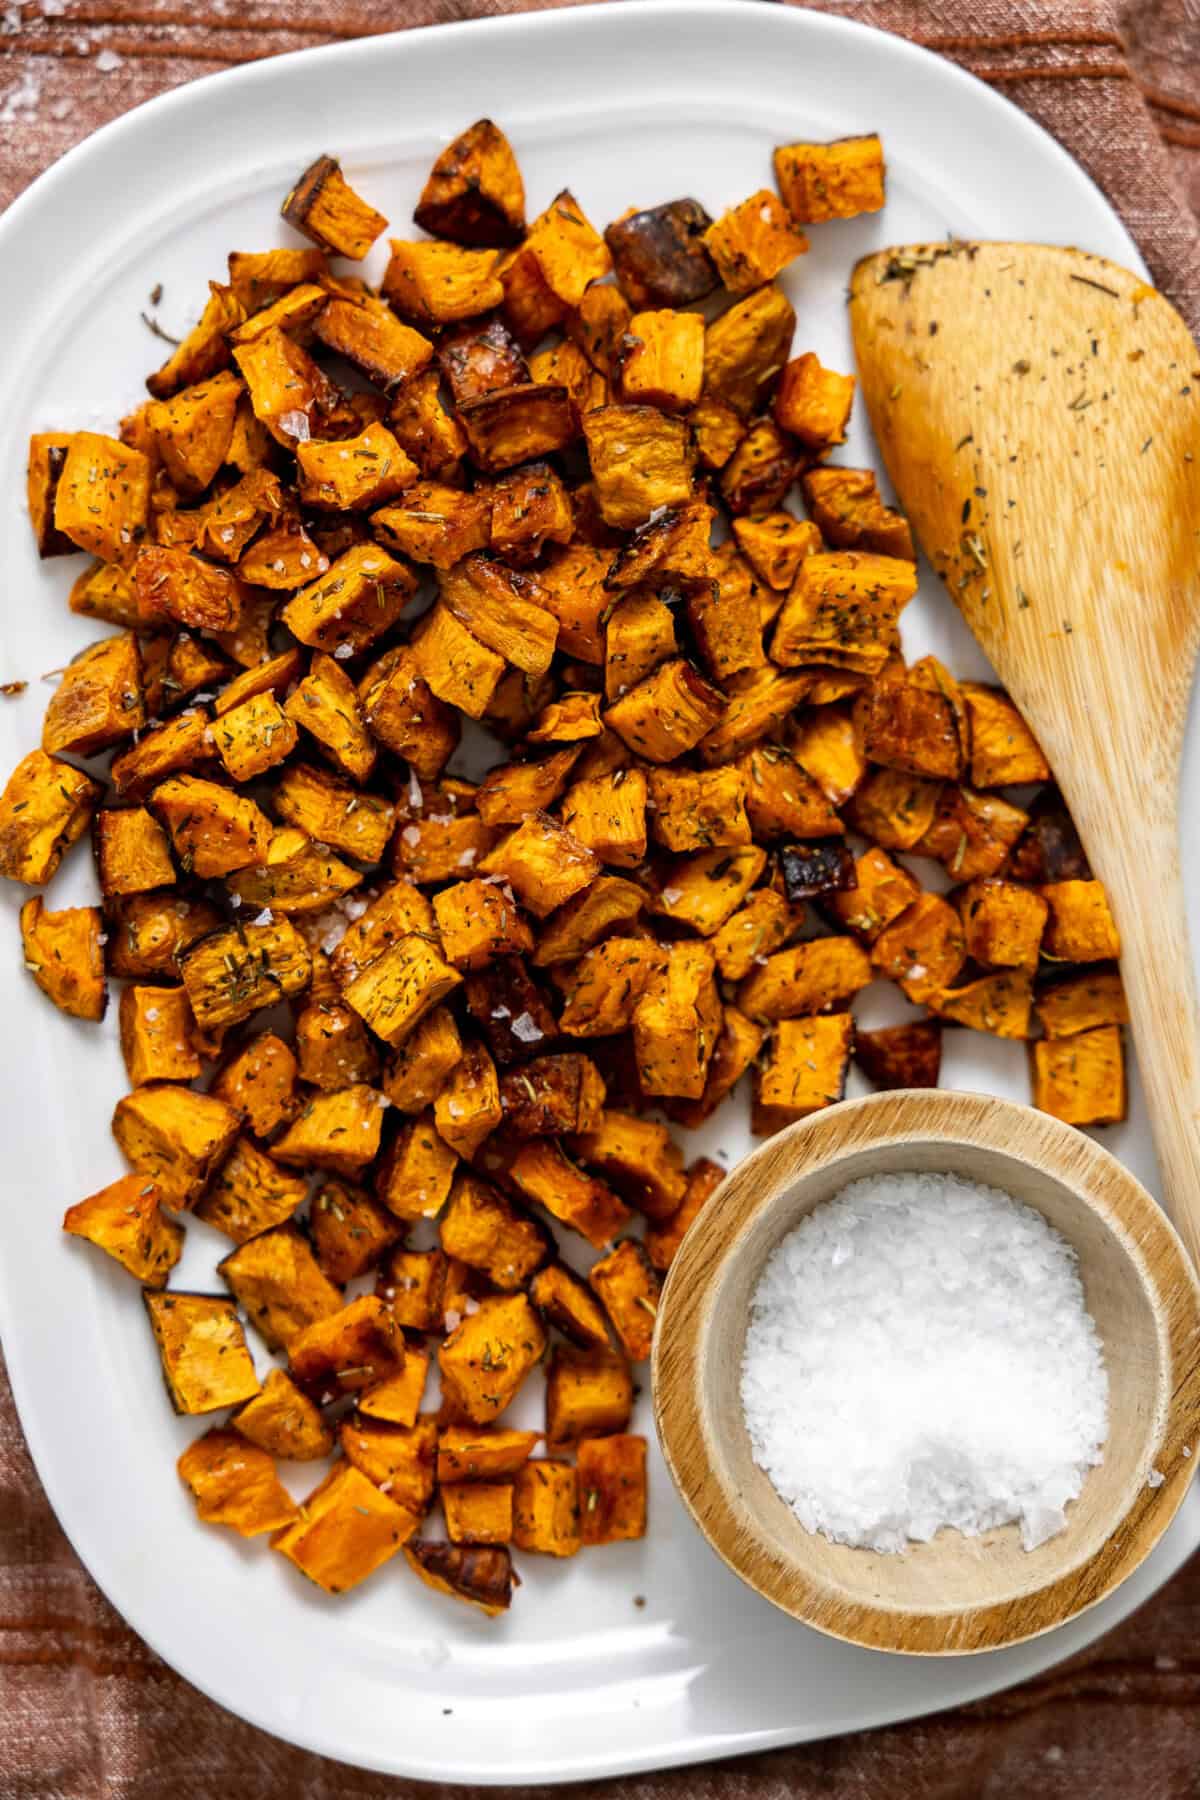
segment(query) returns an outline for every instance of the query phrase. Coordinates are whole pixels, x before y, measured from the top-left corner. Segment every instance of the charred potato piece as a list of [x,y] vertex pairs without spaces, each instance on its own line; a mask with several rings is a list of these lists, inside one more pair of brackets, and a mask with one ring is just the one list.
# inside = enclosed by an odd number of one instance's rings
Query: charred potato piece
[[854,1058],[876,1087],[883,1089],[937,1087],[940,1072],[942,1028],[938,1020],[921,1020],[870,1031],[858,1030],[855,1035]]
[[437,1591],[473,1604],[489,1616],[496,1616],[509,1609],[515,1578],[510,1555],[504,1546],[469,1547],[426,1540],[411,1540],[405,1547],[404,1553],[409,1565],[426,1584]]
[[512,148],[502,130],[489,119],[481,119],[455,138],[437,157],[414,213],[414,222],[429,234],[466,246],[503,248],[520,241],[525,232],[525,204],[523,182]]
[[693,199],[683,199],[629,215],[608,226],[604,234],[621,290],[634,307],[685,307],[705,297],[717,287],[719,279],[704,242],[712,221],[702,206]]

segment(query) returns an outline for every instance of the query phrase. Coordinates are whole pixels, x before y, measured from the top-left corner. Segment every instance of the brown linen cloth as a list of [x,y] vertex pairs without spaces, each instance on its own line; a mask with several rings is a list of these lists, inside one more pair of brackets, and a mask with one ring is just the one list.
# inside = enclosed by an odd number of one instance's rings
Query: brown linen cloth
[[[39,1489],[0,1366],[0,1800],[397,1800],[465,1796],[468,1790],[375,1778],[290,1748],[224,1713],[181,1681],[120,1621],[79,1566]],[[900,1800],[1126,1800],[1197,1800],[1200,1783],[1200,1566],[1198,1557],[1157,1598],[1087,1652],[1007,1695],[935,1718],[789,1751],[573,1788],[577,1800],[869,1800],[885,1795]],[[953,59],[1002,91],[1056,135],[1106,190],[1142,249],[1156,281],[1200,330],[1200,5],[1194,0],[912,0],[829,0],[824,9],[896,31]],[[223,66],[312,45],[475,14],[524,10],[521,0],[219,0],[0,0],[0,207],[86,133],[147,97]]]

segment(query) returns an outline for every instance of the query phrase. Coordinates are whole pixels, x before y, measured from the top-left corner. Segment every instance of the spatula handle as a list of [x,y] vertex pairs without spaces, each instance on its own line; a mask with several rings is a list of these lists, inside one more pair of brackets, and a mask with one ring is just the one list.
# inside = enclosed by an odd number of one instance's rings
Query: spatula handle
[[[1200,1270],[1200,1018],[1178,848],[1178,821],[1174,782],[1146,780],[1124,797],[1110,786],[1107,795],[1067,796],[1097,877],[1104,883],[1121,940],[1121,968],[1136,1053],[1162,1180],[1162,1197],[1196,1267]],[[1108,762],[1109,780],[1133,765],[1123,757]]]

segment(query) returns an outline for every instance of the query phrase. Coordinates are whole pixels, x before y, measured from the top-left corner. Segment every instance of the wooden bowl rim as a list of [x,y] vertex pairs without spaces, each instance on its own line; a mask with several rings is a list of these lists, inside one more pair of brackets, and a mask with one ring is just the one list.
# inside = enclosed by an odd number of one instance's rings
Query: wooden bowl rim
[[[800,1622],[842,1641],[893,1653],[939,1655],[976,1653],[1027,1641],[1090,1609],[1133,1573],[1169,1526],[1200,1463],[1200,1281],[1167,1214],[1123,1163],[1081,1131],[1023,1104],[988,1095],[941,1089],[883,1091],[837,1105],[787,1127],[734,1166],[691,1227],[672,1263],[660,1297],[651,1366],[654,1415],[663,1457],[684,1505],[713,1550],[754,1591]],[[851,1602],[839,1603],[836,1626],[822,1615],[826,1597],[819,1585],[767,1556],[756,1556],[755,1540],[745,1530],[746,1510],[713,1471],[713,1458],[677,1456],[676,1447],[710,1442],[707,1415],[700,1403],[702,1362],[712,1304],[724,1266],[754,1218],[786,1188],[869,1147],[922,1143],[964,1143],[1029,1163],[1085,1201],[1119,1241],[1160,1310],[1172,1376],[1157,1456],[1166,1478],[1157,1489],[1144,1484],[1095,1553],[1061,1578],[1049,1581],[1020,1598],[938,1613]],[[1156,1281],[1150,1264],[1157,1262],[1165,1277]]]

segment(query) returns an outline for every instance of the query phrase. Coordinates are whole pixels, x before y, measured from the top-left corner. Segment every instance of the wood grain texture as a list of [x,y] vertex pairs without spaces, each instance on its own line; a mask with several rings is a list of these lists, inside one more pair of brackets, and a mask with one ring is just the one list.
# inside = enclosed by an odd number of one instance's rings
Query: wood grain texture
[[[1169,1525],[1200,1460],[1191,1456],[1200,1408],[1200,1286],[1180,1242],[1153,1199],[1115,1158],[1086,1136],[1034,1110],[987,1096],[911,1089],[848,1102],[794,1125],[752,1154],[727,1177],[685,1238],[661,1296],[652,1370],[657,1425],[668,1465],[688,1509],[718,1555],[757,1592],[808,1626],[871,1648],[929,1655],[985,1651],[1040,1635],[1095,1604],[1134,1571]],[[1001,1188],[1038,1209],[1077,1251],[1087,1304],[1103,1343],[1110,1384],[1109,1431],[1102,1463],[1088,1473],[1062,1533],[1028,1553],[1012,1525],[971,1538],[949,1530],[897,1557],[835,1544],[803,1528],[754,1460],[740,1400],[740,1372],[754,1291],[770,1254],[804,1215],[859,1177],[902,1171],[953,1172]],[[1147,1485],[1153,1468],[1165,1476],[1160,1486]]]
[[889,251],[863,260],[852,277],[850,310],[863,394],[890,476],[927,554],[1047,753],[1098,877],[1105,885],[1122,940],[1121,965],[1167,1204],[1195,1260],[1200,1261],[1200,1038],[1178,851],[1179,757],[1200,627],[1200,355],[1179,315],[1135,274],[1079,252],[1043,246],[946,244]]

